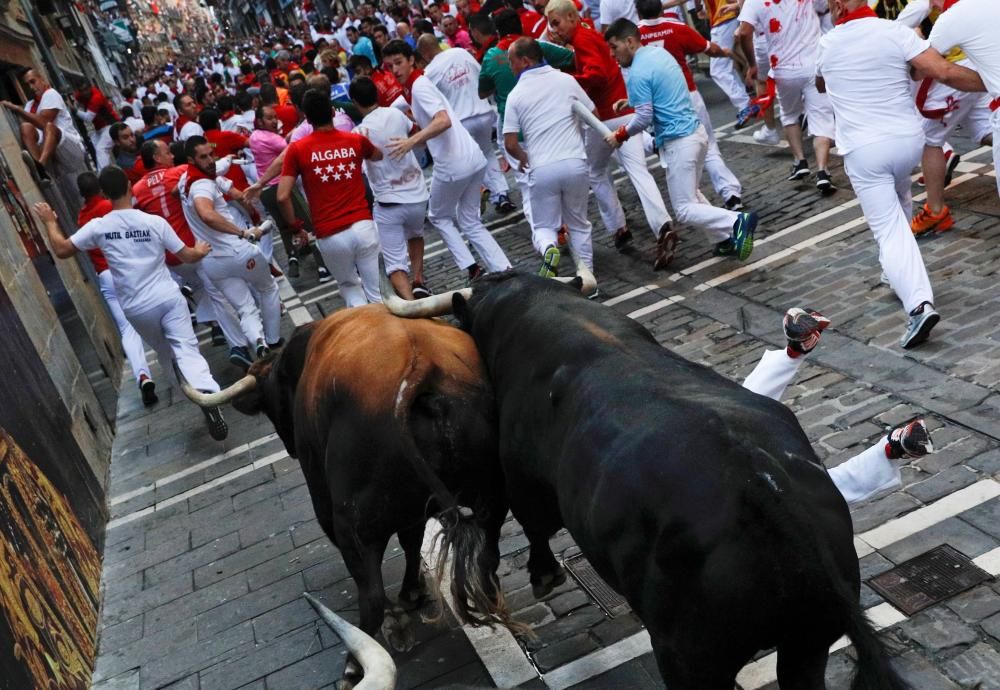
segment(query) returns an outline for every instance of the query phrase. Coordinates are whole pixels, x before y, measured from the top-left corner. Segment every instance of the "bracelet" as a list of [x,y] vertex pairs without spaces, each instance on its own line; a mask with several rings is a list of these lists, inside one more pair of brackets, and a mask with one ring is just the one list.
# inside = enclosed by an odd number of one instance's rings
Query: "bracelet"
[[615,138],[620,144],[627,140],[630,136],[627,131],[625,126],[621,125],[614,133]]

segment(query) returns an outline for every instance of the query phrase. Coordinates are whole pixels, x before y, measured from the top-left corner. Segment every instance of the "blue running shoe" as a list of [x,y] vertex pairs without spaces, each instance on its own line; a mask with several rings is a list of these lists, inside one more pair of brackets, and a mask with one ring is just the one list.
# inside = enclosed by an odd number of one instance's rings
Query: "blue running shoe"
[[758,222],[758,216],[756,212],[740,212],[738,218],[734,224],[733,229],[732,243],[735,250],[735,255],[739,261],[744,261],[751,255],[754,244],[754,235]]

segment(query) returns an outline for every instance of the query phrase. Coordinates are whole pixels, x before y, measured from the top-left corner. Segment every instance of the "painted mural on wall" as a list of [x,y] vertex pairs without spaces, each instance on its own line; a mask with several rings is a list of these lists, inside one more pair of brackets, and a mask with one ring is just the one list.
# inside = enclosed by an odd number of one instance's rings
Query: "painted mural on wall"
[[9,643],[6,648],[7,659],[0,655],[0,673],[9,678],[20,674],[26,682],[20,688],[46,688],[52,690],[82,690],[88,687],[95,653],[100,567],[98,554],[66,499],[24,453],[5,430],[0,427],[0,616],[6,624]]
[[0,154],[0,199],[15,225],[15,229],[28,255],[32,259],[47,253],[47,249],[41,236],[37,224],[5,158]]

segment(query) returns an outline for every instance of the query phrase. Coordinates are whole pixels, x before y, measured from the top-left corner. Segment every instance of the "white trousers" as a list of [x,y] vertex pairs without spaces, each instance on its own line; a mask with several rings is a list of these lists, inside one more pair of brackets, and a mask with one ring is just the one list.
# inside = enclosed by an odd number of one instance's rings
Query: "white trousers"
[[[735,68],[733,60],[722,58],[710,58],[710,75],[713,80],[727,96],[738,112],[749,105],[749,98],[742,77]],[[739,23],[735,18],[712,28],[710,32],[711,41],[728,50],[732,50],[735,42],[735,33]]]
[[[886,457],[884,449],[887,440],[884,436],[879,442],[829,471],[830,478],[849,504],[861,502],[878,493],[898,487],[901,483],[899,469]],[[806,357],[790,358],[785,351],[770,350],[765,352],[759,363],[743,383],[744,388],[775,400],[779,400]]]
[[696,90],[690,92],[692,104],[698,117],[705,129],[708,136],[709,142],[704,164],[704,168],[708,173],[715,191],[724,200],[728,200],[731,196],[742,197],[742,187],[740,182],[728,167],[722,157],[706,105],[700,93]]
[[167,379],[173,376],[171,361],[175,361],[185,380],[196,389],[208,392],[219,392],[219,386],[212,376],[208,364],[199,351],[197,339],[194,333],[186,302],[178,289],[174,297],[151,309],[137,314],[126,314],[129,321],[138,333],[157,353],[161,369]]
[[116,293],[112,274],[110,270],[106,270],[98,274],[98,278],[100,291],[118,328],[121,338],[122,347],[132,369],[134,377],[138,383],[141,376],[145,375],[151,378],[150,370],[145,354],[145,347],[141,337],[127,319],[121,307]]
[[702,230],[713,244],[731,238],[738,213],[711,205],[699,189],[700,180],[708,148],[708,135],[703,126],[699,125],[695,132],[688,136],[663,142],[659,150],[661,164],[666,172],[668,193],[679,222],[692,225]]
[[[985,93],[968,93],[959,91],[939,82],[935,82],[930,87],[923,105],[924,110],[946,110],[945,114],[939,118],[923,118],[923,125],[926,146],[942,147],[957,127],[961,126],[977,144],[992,132],[989,107],[990,97]],[[959,65],[971,67],[971,62],[961,61]]]
[[193,291],[193,297],[196,307],[195,316],[199,323],[216,322],[222,331],[230,348],[248,345],[237,314],[220,289],[214,284],[205,271],[204,261],[191,264],[181,264],[168,267],[173,274],[180,278],[182,284],[188,285]]
[[[660,227],[671,220],[655,181],[647,166],[641,137],[637,136],[626,140],[617,151],[613,151],[596,131],[588,127],[585,132],[585,142],[589,167],[590,186],[593,190],[607,232],[612,233],[626,225],[624,212],[612,181],[610,164],[612,153],[624,169],[638,194],[647,222],[654,235],[658,237]],[[630,120],[631,114],[603,121],[613,131]]]
[[470,242],[484,263],[488,272],[504,271],[511,267],[511,263],[495,239],[483,225],[480,214],[480,190],[485,170],[485,166],[467,177],[448,181],[432,176],[428,209],[428,219],[441,235],[443,240],[455,259],[459,268],[466,269],[476,262],[466,244],[465,239]]
[[489,190],[491,203],[496,203],[501,195],[507,195],[509,188],[506,180],[500,169],[492,136],[494,126],[496,122],[496,114],[492,112],[487,112],[461,120],[462,124],[476,142],[486,158],[487,164],[484,179],[484,186]]
[[387,275],[397,271],[409,272],[410,266],[408,247],[408,240],[418,237],[422,237],[427,205],[426,201],[413,203],[400,203],[384,205],[376,201],[373,210],[373,216],[381,246],[381,250]]
[[355,307],[370,303],[381,303],[378,269],[379,237],[373,221],[363,220],[354,223],[347,229],[324,238],[317,238],[317,244],[324,261],[332,276],[337,280],[341,295],[348,307]]
[[912,213],[911,172],[921,159],[923,144],[923,136],[903,138],[893,138],[870,144],[851,151],[844,158],[845,168],[879,248],[879,262],[906,311],[911,311],[926,301],[933,303],[934,299],[928,275],[917,244],[910,227],[910,220]]
[[786,126],[798,124],[800,116],[804,114],[808,121],[808,130],[811,135],[835,139],[835,127],[833,110],[828,94],[818,92],[815,75],[807,73],[800,76],[774,78],[779,106],[781,125]]
[[1000,195],[1000,109],[992,111],[991,119],[991,123],[993,134],[993,156],[995,171],[997,178],[998,195]]
[[557,234],[563,223],[567,226],[572,247],[588,268],[593,269],[592,227],[587,216],[588,188],[588,166],[583,159],[568,159],[547,164],[530,170],[531,192],[535,210],[533,214],[532,239],[535,248],[542,255],[549,246],[557,246]]
[[[239,318],[242,331],[252,348],[262,338],[268,343],[276,343],[280,338],[280,327],[281,307],[277,284],[270,273],[268,263],[260,249],[248,241],[235,255],[221,256],[210,254],[202,261],[205,272],[235,310]],[[255,292],[261,302],[259,310],[254,297]]]
[[[504,155],[509,164],[516,183],[521,194],[521,207],[526,221],[531,227],[532,223],[532,215],[530,193],[530,180],[528,174],[520,172],[519,167],[520,163],[509,155],[504,147]],[[522,149],[528,154],[528,149],[524,142],[521,142]]]

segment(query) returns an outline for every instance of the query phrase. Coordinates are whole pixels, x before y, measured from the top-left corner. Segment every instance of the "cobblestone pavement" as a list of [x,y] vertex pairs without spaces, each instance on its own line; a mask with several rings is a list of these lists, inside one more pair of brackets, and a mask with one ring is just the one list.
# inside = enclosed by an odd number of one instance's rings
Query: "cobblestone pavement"
[[[767,347],[781,346],[780,317],[789,305],[806,305],[822,310],[834,323],[783,400],[794,410],[822,459],[831,467],[871,444],[889,426],[920,412],[928,417],[938,452],[903,467],[903,489],[854,510],[856,544],[864,579],[947,542],[994,576],[1000,571],[1000,350],[994,316],[1000,303],[996,285],[1000,266],[1000,208],[988,152],[960,139],[954,143],[965,154],[949,196],[956,216],[955,230],[920,242],[943,319],[928,344],[908,353],[895,346],[905,320],[895,296],[879,281],[876,248],[839,161],[832,167],[839,193],[822,199],[810,185],[786,183],[787,150],[758,146],[745,134],[722,126],[720,147],[746,188],[744,201],[762,214],[758,245],[747,265],[711,258],[709,245],[697,233],[685,230],[677,259],[666,273],[652,273],[653,240],[629,183],[618,185],[637,241],[625,255],[614,251],[604,228],[595,220],[596,269],[603,301],[647,326],[665,346],[741,381]],[[93,685],[100,690],[330,688],[342,669],[344,649],[301,597],[310,590],[349,619],[356,620],[356,592],[342,561],[316,524],[301,473],[264,418],[247,418],[229,410],[230,439],[217,445],[204,433],[200,412],[164,384],[161,404],[148,411],[127,394],[119,404],[104,570],[100,649]],[[525,538],[512,519],[503,527],[501,581],[518,619],[535,629],[533,639],[448,625],[415,624],[419,645],[397,658],[401,687],[492,686],[619,688],[662,688],[640,621],[626,612],[611,618],[571,579],[545,602],[534,601],[527,585]],[[907,618],[864,585],[862,598],[903,676],[919,689],[1000,688],[1000,584],[992,580]],[[306,259],[299,279],[282,285],[289,311],[286,328],[342,307],[335,285],[316,286],[313,265]],[[528,230],[519,214],[503,219],[489,215],[491,229],[517,265],[536,267]],[[434,233],[428,233],[428,280],[435,290],[458,287],[462,279]],[[774,686],[774,657],[764,653],[738,679],[744,690]],[[830,688],[844,688],[853,663],[850,648],[834,652],[827,670]],[[401,551],[392,544],[383,567],[391,595],[402,577]],[[206,346],[213,369],[227,382],[239,374],[225,362],[223,349]],[[715,123],[729,123],[733,114],[708,86]],[[568,559],[577,552],[570,536],[561,532],[552,542],[556,554]]]

